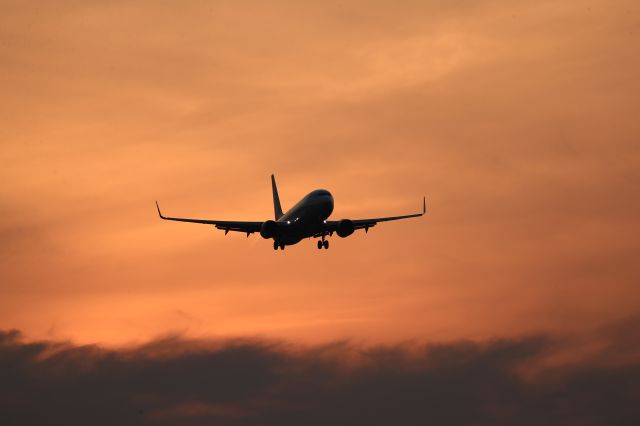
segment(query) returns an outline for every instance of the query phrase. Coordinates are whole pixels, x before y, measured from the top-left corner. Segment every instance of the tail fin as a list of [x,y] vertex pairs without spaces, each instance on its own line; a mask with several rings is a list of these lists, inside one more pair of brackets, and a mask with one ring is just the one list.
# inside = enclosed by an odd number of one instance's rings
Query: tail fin
[[273,199],[274,207],[275,219],[278,220],[283,214],[281,206],[277,188],[274,175],[272,173],[271,178],[272,185]]

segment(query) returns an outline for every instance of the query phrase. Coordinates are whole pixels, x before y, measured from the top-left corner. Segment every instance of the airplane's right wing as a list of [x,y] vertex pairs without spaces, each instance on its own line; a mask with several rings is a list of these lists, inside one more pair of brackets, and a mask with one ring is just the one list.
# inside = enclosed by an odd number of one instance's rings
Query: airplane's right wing
[[157,202],[156,203],[158,213],[161,219],[166,220],[213,225],[218,229],[224,230],[226,235],[229,231],[246,233],[248,235],[255,232],[259,232],[263,222],[230,221],[210,220],[186,218],[167,217],[163,216]]
[[[353,230],[364,229],[366,233],[370,227],[374,227],[377,223],[382,222],[391,221],[410,218],[423,216],[426,212],[426,196],[423,200],[423,208],[421,213],[410,214],[406,215],[386,217],[365,219],[361,219],[349,220],[353,225]],[[326,229],[331,232],[337,231],[341,221],[326,221]],[[320,234],[314,236],[322,235]]]

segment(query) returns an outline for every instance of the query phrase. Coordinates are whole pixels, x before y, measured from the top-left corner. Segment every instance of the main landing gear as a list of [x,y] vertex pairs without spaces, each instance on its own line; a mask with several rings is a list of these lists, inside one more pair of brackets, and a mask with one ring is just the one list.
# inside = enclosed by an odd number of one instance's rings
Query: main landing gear
[[279,243],[276,241],[274,241],[273,245],[273,249],[276,250],[278,250],[279,247],[282,250],[286,249],[285,248],[285,244],[283,243]]
[[325,248],[323,249],[328,249],[329,247],[329,242],[327,239],[326,241],[323,235],[322,240],[317,240],[317,248],[320,249]]

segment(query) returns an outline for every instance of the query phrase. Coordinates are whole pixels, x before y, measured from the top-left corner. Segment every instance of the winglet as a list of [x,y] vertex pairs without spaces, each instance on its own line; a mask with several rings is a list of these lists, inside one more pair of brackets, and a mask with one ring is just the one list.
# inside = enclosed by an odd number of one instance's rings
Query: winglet
[[156,205],[159,216],[161,219],[165,219],[166,218],[162,215],[157,201],[156,200]]
[[426,196],[424,196],[423,199],[423,214],[427,213],[426,212]]

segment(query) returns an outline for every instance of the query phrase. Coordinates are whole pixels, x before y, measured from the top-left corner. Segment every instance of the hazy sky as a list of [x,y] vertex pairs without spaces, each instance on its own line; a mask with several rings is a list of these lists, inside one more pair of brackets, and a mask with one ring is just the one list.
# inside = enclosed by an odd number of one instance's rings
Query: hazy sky
[[[0,329],[19,328],[28,338],[69,339],[79,343],[127,344],[173,333],[192,337],[263,336],[313,344],[345,338],[363,342],[444,341],[543,333],[586,333],[639,312],[640,196],[640,81],[640,4],[636,1],[319,1],[147,1],[0,1]],[[156,198],[166,214],[218,219],[265,220],[273,216],[269,178],[275,172],[285,209],[314,188],[330,189],[335,199],[334,218],[362,218],[415,212],[426,194],[430,212],[424,218],[381,225],[346,239],[333,238],[329,251],[317,251],[314,241],[304,241],[281,252],[257,235],[225,234],[205,225],[160,222],[155,211]]]

